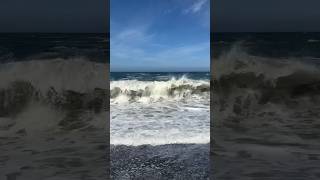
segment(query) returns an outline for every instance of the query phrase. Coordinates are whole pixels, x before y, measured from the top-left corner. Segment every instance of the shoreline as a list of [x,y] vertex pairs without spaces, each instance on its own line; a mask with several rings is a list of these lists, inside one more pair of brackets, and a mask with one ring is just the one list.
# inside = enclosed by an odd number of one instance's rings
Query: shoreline
[[205,144],[175,144],[153,145],[127,146],[127,145],[110,145],[111,173],[111,178],[114,179],[182,179],[209,179],[209,159],[210,143]]

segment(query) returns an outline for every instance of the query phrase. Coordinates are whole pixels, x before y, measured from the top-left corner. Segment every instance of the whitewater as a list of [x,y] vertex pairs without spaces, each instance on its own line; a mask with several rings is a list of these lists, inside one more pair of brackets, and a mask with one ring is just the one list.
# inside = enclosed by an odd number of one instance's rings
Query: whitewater
[[[134,146],[146,144],[153,145],[176,144],[193,144],[191,143],[202,144],[209,143],[210,139],[210,119],[209,115],[210,108],[209,104],[210,100],[210,82],[207,78],[197,79],[188,78],[187,76],[173,77],[168,76],[163,81],[163,74],[154,80],[140,80],[127,78],[111,81],[110,86],[111,130],[110,128],[111,144],[118,145],[134,145]],[[153,76],[154,74],[145,73],[144,76]]]

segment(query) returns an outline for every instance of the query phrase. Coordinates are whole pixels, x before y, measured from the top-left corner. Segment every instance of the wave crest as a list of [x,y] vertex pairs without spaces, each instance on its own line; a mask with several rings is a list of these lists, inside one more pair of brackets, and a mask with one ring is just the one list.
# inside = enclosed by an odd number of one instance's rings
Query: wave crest
[[317,94],[318,88],[320,84],[320,70],[318,66],[309,63],[310,61],[303,59],[290,58],[284,59],[267,58],[248,55],[244,50],[237,46],[235,46],[230,52],[223,55],[214,62],[214,67],[213,71],[214,77],[213,86],[216,91],[223,91],[224,95],[227,92],[236,91],[240,89],[245,89],[256,90],[265,95],[270,93],[274,96],[291,97],[295,97],[303,95]]
[[110,97],[112,101],[116,103],[121,102],[147,101],[149,102],[163,100],[171,98],[172,99],[176,99],[187,98],[193,96],[201,95],[205,93],[209,94],[210,88],[209,81],[203,80],[193,80],[186,77],[182,77],[178,79],[173,78],[168,81],[146,81],[130,80],[126,80],[112,81],[110,87],[111,91],[110,92]]
[[[91,62],[81,58],[79,59],[64,59],[18,62],[6,63],[0,64],[0,118],[10,119],[8,123],[2,122],[0,128],[10,128],[14,126],[21,127],[24,122],[34,119],[40,120],[42,124],[48,123],[51,117],[59,127],[63,129],[77,129],[92,126],[93,123],[106,121],[103,118],[98,120],[92,121],[94,119],[109,110],[109,93],[107,79],[107,64]],[[38,115],[41,116],[42,110],[52,113],[46,118],[34,118]],[[100,127],[95,125],[93,127]],[[6,124],[12,124],[9,126]]]
[[100,63],[89,61],[84,58],[71,58],[69,59],[38,60],[16,62],[4,63],[0,64],[0,88],[5,88],[11,85],[9,84],[16,81],[24,81],[29,82],[35,87],[40,90],[44,92],[53,87],[56,91],[67,90],[71,90],[79,92],[83,92],[90,91],[95,88],[101,88],[106,89],[108,86],[107,80],[108,72],[108,66],[104,63]]
[[320,68],[312,58],[271,58],[255,56],[250,55],[237,44],[228,52],[222,55],[213,62],[214,67],[213,72],[214,76],[213,81],[213,104],[215,116],[217,120],[215,125],[222,123],[230,123],[238,126],[250,117],[257,119],[271,113],[293,112],[299,109],[308,109],[320,103]]

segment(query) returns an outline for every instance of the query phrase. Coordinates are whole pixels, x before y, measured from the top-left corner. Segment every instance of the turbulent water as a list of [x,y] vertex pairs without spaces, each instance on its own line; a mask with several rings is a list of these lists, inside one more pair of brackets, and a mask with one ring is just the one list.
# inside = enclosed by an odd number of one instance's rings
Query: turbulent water
[[[210,95],[209,97],[210,88],[209,84],[208,73],[198,73],[193,76],[199,75],[201,79],[193,79],[182,73],[177,73],[172,76],[166,73],[133,73],[133,75],[138,75],[143,80],[137,80],[130,74],[116,80],[112,80],[110,85],[111,107],[111,144],[139,145],[146,144],[156,145],[178,143],[209,143],[210,135],[209,122],[209,103]],[[151,75],[152,80],[149,79]]]
[[1,58],[0,71],[0,136],[1,140],[0,147],[0,179],[106,179],[106,150],[108,145],[106,131],[109,92],[107,74],[108,64],[102,63],[105,59],[104,50],[101,44],[104,39],[105,34],[1,34],[0,39],[0,54]]
[[209,175],[209,152],[210,132],[210,88],[209,73],[111,73],[110,91],[111,125],[110,131],[111,145],[111,168],[112,178],[118,179],[206,179]]
[[[111,73],[110,90],[108,85],[107,72],[108,66],[105,62],[107,41],[103,35],[91,34],[0,34],[0,179],[106,179],[108,135],[105,127],[109,108],[109,96],[110,94],[111,178],[116,179],[208,179],[210,173],[217,179],[289,179],[304,180],[319,179],[320,145],[320,96],[320,66],[320,33],[225,33],[214,35],[211,86],[209,73]],[[209,174],[209,144],[210,138],[212,167]],[[209,110],[212,105],[212,123],[209,122]],[[211,125],[211,139],[209,133],[209,125]]]
[[320,85],[319,48],[319,43],[309,39],[317,39],[319,34],[288,33],[241,34],[216,34],[215,44],[220,53],[213,59],[213,103],[212,142],[213,169],[211,169],[215,179],[319,179],[320,175],[316,170],[319,169],[320,155],[319,151],[320,145],[319,121],[320,113]]

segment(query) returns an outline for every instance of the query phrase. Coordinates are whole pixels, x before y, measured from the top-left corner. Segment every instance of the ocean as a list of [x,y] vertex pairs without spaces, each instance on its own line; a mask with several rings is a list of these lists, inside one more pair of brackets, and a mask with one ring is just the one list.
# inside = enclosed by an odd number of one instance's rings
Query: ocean
[[0,136],[1,140],[0,147],[0,179],[106,179],[108,166],[106,152],[108,148],[107,122],[109,111],[108,59],[108,42],[106,34],[63,34],[18,33],[14,34],[0,34]]
[[211,135],[212,139],[211,148],[211,158],[212,162],[211,171],[213,179],[315,179],[319,179],[320,175],[317,171],[320,167],[320,155],[319,151],[320,145],[319,121],[320,113],[320,33],[212,33],[212,49],[214,56],[212,60],[212,80],[213,88],[211,104],[212,108]]
[[209,153],[210,131],[210,72],[112,72],[110,78],[110,112],[111,171],[111,175],[112,179],[205,179],[209,177]]
[[[60,179],[105,179],[107,166],[106,153],[109,145],[106,124],[107,116],[110,112],[111,174],[112,179],[208,179],[210,174],[217,179],[319,179],[319,159],[320,75],[319,63],[320,53],[320,33],[213,33],[211,45],[213,54],[211,72],[185,73],[137,73],[111,72],[108,85],[108,40],[105,34],[49,34],[27,33],[25,34],[0,34],[0,41],[0,174],[2,179],[52,179],[56,176]],[[209,166],[209,149],[212,165]]]

